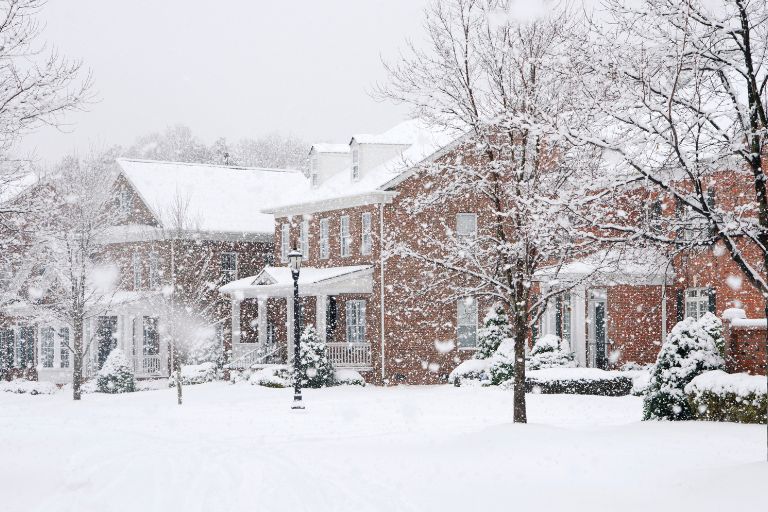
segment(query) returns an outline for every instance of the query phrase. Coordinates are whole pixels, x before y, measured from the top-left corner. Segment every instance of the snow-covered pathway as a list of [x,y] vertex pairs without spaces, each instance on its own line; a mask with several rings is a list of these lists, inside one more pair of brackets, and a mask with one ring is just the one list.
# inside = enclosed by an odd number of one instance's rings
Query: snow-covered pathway
[[186,388],[186,403],[177,407],[173,390],[135,393],[121,396],[86,395],[81,403],[73,403],[65,393],[33,397],[0,392],[0,436],[3,445],[0,469],[0,491],[4,510],[71,511],[325,511],[584,510],[683,510],[760,509],[768,491],[768,463],[764,463],[765,427],[728,424],[639,422],[641,401],[634,397],[613,398],[555,395],[529,395],[529,425],[511,424],[511,392],[496,389],[451,387],[341,388],[306,391],[307,411],[290,410],[291,391],[217,383]]

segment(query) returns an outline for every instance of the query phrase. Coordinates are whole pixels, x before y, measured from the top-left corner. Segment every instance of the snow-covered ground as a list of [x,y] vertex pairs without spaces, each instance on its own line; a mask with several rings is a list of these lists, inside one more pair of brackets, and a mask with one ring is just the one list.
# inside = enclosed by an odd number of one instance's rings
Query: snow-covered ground
[[510,390],[469,387],[352,387],[305,391],[307,411],[291,411],[291,390],[213,383],[185,388],[185,405],[176,407],[174,390],[150,391],[116,396],[86,395],[81,403],[73,403],[67,393],[39,396],[0,393],[0,432],[2,460],[0,467],[0,503],[3,510],[77,512],[106,511],[321,511],[620,510],[763,510],[768,491],[764,427],[738,424],[640,422],[641,400],[635,397],[608,398],[567,395],[529,395],[529,425],[512,425]]

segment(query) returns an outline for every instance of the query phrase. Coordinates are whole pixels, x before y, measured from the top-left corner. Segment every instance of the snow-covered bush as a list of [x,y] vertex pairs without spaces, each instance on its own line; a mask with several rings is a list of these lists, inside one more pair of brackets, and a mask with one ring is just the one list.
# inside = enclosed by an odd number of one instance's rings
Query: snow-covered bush
[[300,382],[302,387],[309,388],[318,388],[332,385],[333,381],[334,369],[327,355],[326,344],[320,340],[316,330],[313,326],[307,326],[301,336],[300,341]]
[[284,388],[292,386],[291,375],[291,371],[287,365],[268,365],[263,368],[254,371],[249,378],[248,382],[253,385],[275,388]]
[[133,371],[126,356],[122,350],[118,349],[114,349],[109,355],[103,366],[97,375],[97,391],[103,393],[112,393],[110,394],[132,392],[135,390],[135,385]]
[[511,338],[507,338],[499,345],[496,351],[489,360],[489,369],[488,371],[492,385],[498,385],[513,378],[514,374],[514,362],[515,357],[514,346],[514,340]]
[[[181,368],[181,379],[182,385],[188,385],[199,384],[207,382],[211,382],[216,379],[217,371],[216,364],[212,362],[205,362],[197,365],[183,365]],[[176,386],[176,376],[174,372],[169,378],[168,386],[172,387]]]
[[633,386],[632,378],[619,371],[608,371],[595,368],[564,368],[560,367],[538,370],[532,370],[526,373],[526,391],[545,394],[568,394],[614,396],[624,396],[630,394]]
[[500,303],[495,303],[489,310],[483,322],[483,327],[478,329],[477,338],[477,348],[475,355],[475,359],[486,359],[492,357],[496,352],[501,343],[505,340],[511,338],[512,334],[508,316],[504,308]]
[[46,382],[32,381],[24,379],[15,379],[11,381],[0,381],[0,392],[9,392],[19,394],[41,395],[42,394],[52,394],[57,391],[57,387],[52,382]]
[[727,421],[743,423],[765,423],[768,404],[768,394],[765,377],[749,375],[744,373],[728,374],[721,370],[715,370],[698,375],[685,387],[685,391],[689,405],[695,419],[714,421]]
[[448,382],[458,387],[467,384],[486,385],[490,384],[489,367],[490,359],[469,359],[464,361],[451,371],[448,377]]
[[352,369],[339,369],[335,370],[334,377],[335,384],[339,385],[366,386],[365,380],[360,373]]
[[643,419],[663,419],[680,420],[691,419],[693,415],[684,391],[685,386],[704,371],[723,369],[724,362],[711,336],[702,329],[699,323],[691,318],[687,318],[675,325],[661,349],[653,369],[649,386],[644,402],[643,411]]
[[531,351],[531,356],[527,368],[533,370],[562,367],[575,367],[574,356],[570,351],[563,348],[561,339],[555,335],[549,334],[541,337],[536,341]]
[[698,321],[699,325],[705,333],[711,337],[721,356],[725,357],[725,341],[723,333],[723,325],[721,320],[717,316],[710,312],[706,312]]

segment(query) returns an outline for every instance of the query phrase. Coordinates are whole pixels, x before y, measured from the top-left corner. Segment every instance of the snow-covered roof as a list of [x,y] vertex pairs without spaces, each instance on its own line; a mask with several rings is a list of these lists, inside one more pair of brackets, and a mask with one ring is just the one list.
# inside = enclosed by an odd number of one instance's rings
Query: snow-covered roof
[[626,250],[614,249],[597,251],[585,257],[557,266],[543,268],[536,273],[536,279],[545,282],[552,279],[560,279],[569,280],[589,277],[591,281],[607,284],[657,284],[670,283],[674,276],[669,260],[664,254],[655,249],[624,249]]
[[302,198],[301,202],[292,201],[279,202],[275,201],[273,206],[263,211],[279,214],[303,205],[310,205],[343,203],[345,199],[368,194],[380,194],[386,190],[386,185],[402,174],[464,135],[459,132],[429,125],[419,120],[408,120],[380,135],[355,136],[355,141],[360,142],[357,137],[363,137],[366,143],[389,144],[401,144],[407,146],[401,154],[367,171],[356,181],[351,180],[351,168],[347,167],[331,176],[314,189],[309,190]]
[[346,144],[320,143],[316,143],[311,146],[310,152],[323,153],[350,153],[350,146]]
[[[305,267],[301,268],[298,284],[301,295],[311,295],[324,291],[328,292],[328,287],[341,284],[347,286],[345,293],[364,292],[363,288],[369,287],[372,270],[372,265],[357,265],[325,268]],[[283,267],[266,266],[259,274],[233,281],[219,288],[220,292],[233,295],[241,295],[245,297],[264,297],[287,296],[293,294],[293,278],[290,270],[287,266]]]
[[180,199],[186,203],[188,223],[203,232],[229,233],[265,233],[272,234],[274,230],[273,217],[260,211],[272,204],[295,201],[309,190],[309,183],[300,171],[279,169],[233,167],[214,165],[130,159],[121,158],[117,160],[122,173],[161,224],[167,228],[173,228],[173,213]]

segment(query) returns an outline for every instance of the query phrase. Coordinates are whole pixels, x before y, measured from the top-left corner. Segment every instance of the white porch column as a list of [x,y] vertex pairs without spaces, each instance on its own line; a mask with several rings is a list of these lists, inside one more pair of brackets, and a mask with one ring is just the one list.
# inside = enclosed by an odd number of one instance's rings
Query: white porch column
[[267,338],[267,299],[257,299],[257,311],[258,339],[258,343],[263,346],[266,344]]
[[587,362],[586,357],[587,335],[586,337],[588,319],[586,312],[586,290],[585,286],[579,286],[571,290],[571,341],[572,345],[571,349],[574,351],[577,364],[581,367],[585,367]]
[[293,329],[294,321],[294,301],[292,297],[286,298],[287,311],[286,320],[287,344],[287,348],[288,360],[289,362],[293,360],[294,348],[294,327]]
[[326,322],[327,300],[327,295],[318,295],[316,298],[316,329],[318,333],[318,336],[321,342],[326,342]]
[[231,306],[232,310],[231,319],[232,324],[231,328],[232,332],[232,345],[240,343],[241,335],[241,310],[240,312],[241,301],[233,298],[231,302]]

